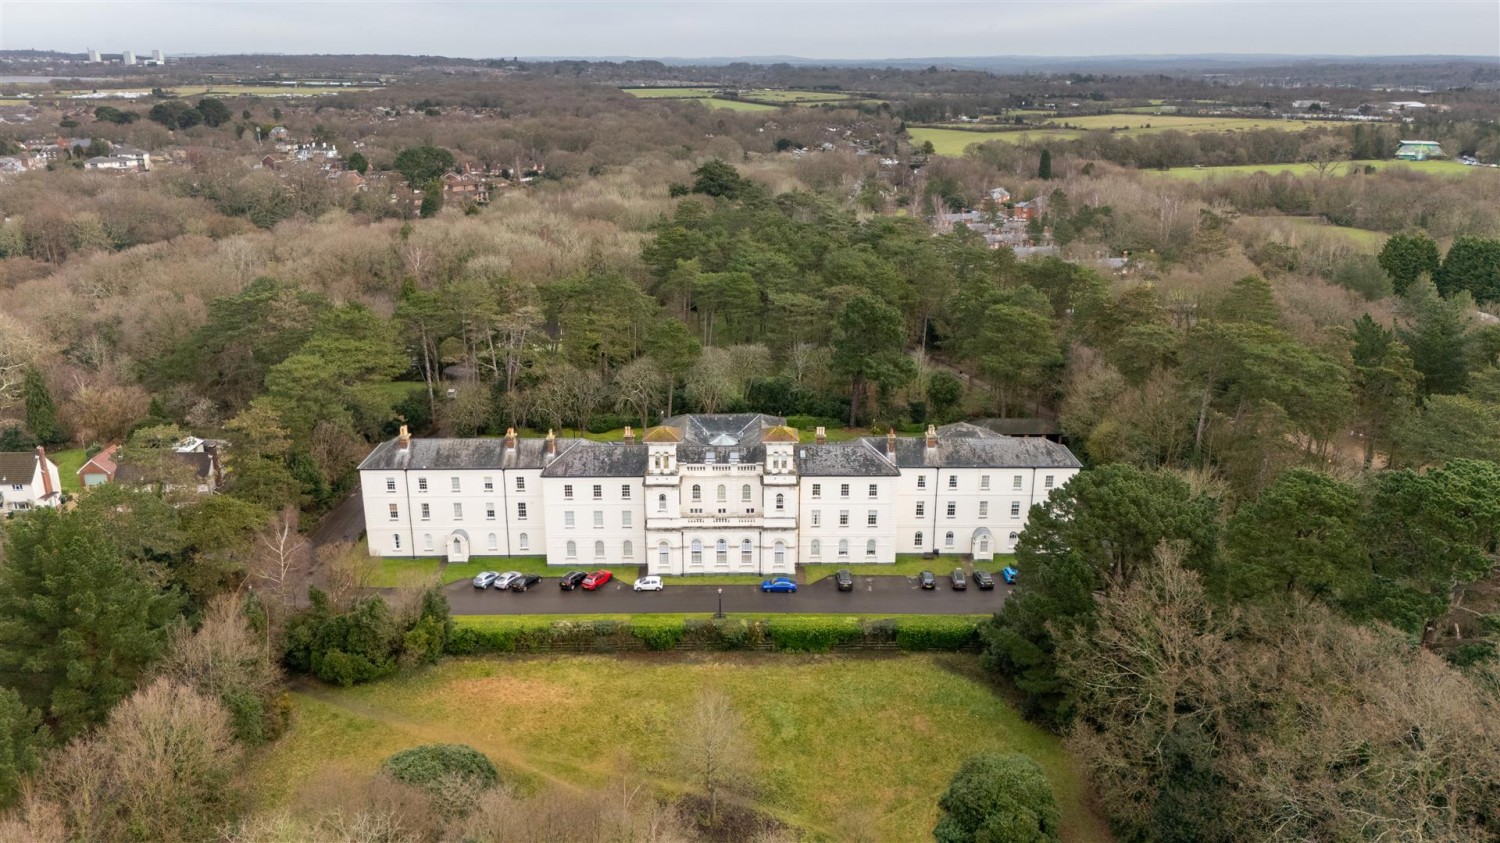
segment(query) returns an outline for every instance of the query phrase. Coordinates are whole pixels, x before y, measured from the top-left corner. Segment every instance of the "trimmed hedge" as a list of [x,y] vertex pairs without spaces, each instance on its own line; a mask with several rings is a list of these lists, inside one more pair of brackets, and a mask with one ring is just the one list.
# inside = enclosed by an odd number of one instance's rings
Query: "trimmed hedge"
[[864,619],[848,616],[821,616],[817,617],[697,619],[646,619],[639,622],[604,620],[562,621],[511,618],[504,625],[466,626],[461,621],[448,639],[448,654],[459,655],[565,650],[590,651],[695,649],[728,651],[773,649],[778,651],[821,653],[835,649],[882,648],[895,647],[905,651],[958,651],[977,647],[982,619],[969,617],[927,616],[892,619]]

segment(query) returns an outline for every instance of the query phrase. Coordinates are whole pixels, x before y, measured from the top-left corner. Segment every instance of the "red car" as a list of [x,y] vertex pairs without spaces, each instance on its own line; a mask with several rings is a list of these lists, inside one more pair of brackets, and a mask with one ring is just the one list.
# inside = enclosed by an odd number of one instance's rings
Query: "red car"
[[595,590],[604,585],[612,579],[612,572],[607,570],[599,570],[589,574],[582,580],[581,587],[585,590]]

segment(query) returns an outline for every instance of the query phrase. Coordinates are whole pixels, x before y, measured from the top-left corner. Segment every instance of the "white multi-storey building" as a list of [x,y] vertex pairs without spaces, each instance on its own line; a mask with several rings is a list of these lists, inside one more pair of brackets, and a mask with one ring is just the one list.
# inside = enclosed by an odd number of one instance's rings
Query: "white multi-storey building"
[[1081,465],[1067,447],[1045,440],[1004,436],[964,422],[928,430],[925,437],[872,437],[830,444],[821,433],[808,445],[782,419],[758,414],[673,416],[638,439],[628,427],[620,444],[573,439],[519,439],[510,431],[504,439],[416,439],[405,433],[377,447],[360,467],[369,554],[376,556],[442,556],[454,563],[485,555],[542,555],[550,566],[647,565],[650,574],[742,573],[787,574],[799,563],[891,564],[898,553],[952,553],[987,560],[1013,549],[1030,507],[1077,473]]

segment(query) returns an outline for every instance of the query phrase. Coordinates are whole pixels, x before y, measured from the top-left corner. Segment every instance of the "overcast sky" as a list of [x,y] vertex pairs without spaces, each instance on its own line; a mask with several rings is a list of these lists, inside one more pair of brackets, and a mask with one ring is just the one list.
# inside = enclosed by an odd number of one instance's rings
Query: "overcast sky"
[[556,56],[743,56],[766,55],[868,59],[940,56],[1255,53],[1367,55],[1451,54],[1500,56],[1500,0],[981,0],[973,3],[944,0],[680,0],[676,2],[554,0],[550,2],[357,0],[0,0],[0,48],[147,53],[157,47],[168,53],[400,53],[463,57]]

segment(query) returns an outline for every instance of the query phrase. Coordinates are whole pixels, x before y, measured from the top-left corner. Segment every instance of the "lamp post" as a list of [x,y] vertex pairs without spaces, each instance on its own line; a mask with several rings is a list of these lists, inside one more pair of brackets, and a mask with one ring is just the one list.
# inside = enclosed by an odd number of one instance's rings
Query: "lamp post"
[[715,618],[721,619],[725,617],[723,610],[722,601],[723,588],[721,587],[717,589],[718,597],[718,610],[715,615]]

